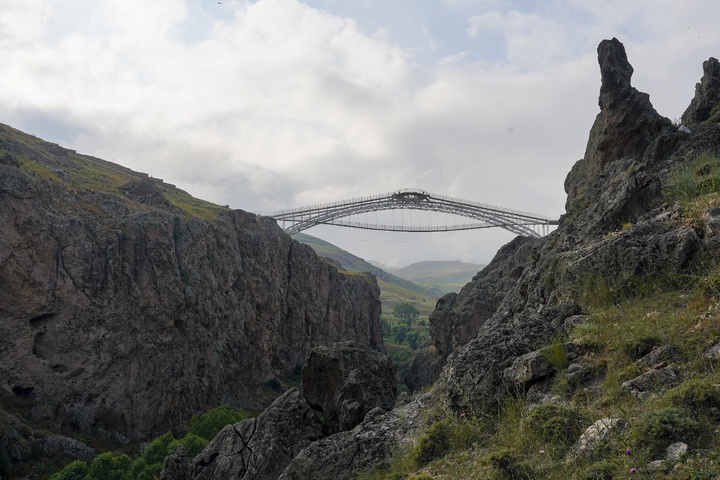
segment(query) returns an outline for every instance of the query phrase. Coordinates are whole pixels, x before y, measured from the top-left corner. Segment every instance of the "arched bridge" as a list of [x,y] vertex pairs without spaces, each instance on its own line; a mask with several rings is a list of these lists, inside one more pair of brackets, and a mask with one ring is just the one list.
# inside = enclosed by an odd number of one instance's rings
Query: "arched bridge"
[[[538,237],[548,233],[549,226],[558,224],[558,221],[545,216],[430,193],[415,189],[403,189],[396,192],[352,199],[337,202],[278,211],[269,215],[279,221],[287,233],[294,234],[318,225],[333,225],[372,230],[415,232],[437,232],[500,227],[521,236]],[[455,215],[475,220],[477,222],[464,224],[436,226],[383,225],[375,223],[364,223],[348,220],[350,216],[386,210],[423,210]]]

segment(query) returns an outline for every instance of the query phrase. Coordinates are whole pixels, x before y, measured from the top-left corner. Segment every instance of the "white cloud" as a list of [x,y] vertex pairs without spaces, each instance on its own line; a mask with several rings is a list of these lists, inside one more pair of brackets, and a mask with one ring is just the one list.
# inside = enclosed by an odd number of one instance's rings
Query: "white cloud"
[[[297,0],[222,1],[179,0],[133,1],[63,0],[62,10],[51,0],[9,1],[0,12],[0,58],[4,58],[0,87],[0,121],[65,145],[161,177],[209,200],[253,211],[266,211],[386,192],[408,187],[551,215],[560,214],[564,205],[563,178],[573,162],[583,154],[587,133],[597,109],[599,74],[594,51],[600,39],[619,36],[636,70],[634,85],[650,94],[660,113],[676,117],[689,102],[704,59],[720,54],[715,0],[695,0],[689,4],[664,0],[517,2],[446,0],[441,6],[421,1],[411,11],[379,1],[347,4],[313,0],[314,8]],[[441,251],[442,238],[456,239],[445,245],[456,257],[489,259],[506,234],[485,231],[432,238],[434,255]],[[361,249],[365,258],[409,258],[425,240],[390,241],[380,248],[381,236],[342,232],[331,235]]]
[[41,0],[5,0],[0,11],[0,48],[17,47],[37,39],[43,35],[48,19],[48,13]]

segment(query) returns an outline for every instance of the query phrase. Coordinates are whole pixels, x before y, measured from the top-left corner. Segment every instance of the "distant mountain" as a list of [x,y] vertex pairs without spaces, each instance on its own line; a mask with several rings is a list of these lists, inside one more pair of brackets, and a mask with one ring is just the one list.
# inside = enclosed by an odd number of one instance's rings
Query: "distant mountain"
[[456,261],[423,261],[398,269],[393,269],[393,274],[417,284],[441,291],[444,293],[457,292],[475,276],[485,266],[480,264],[468,263]]
[[380,287],[383,312],[389,313],[395,303],[404,302],[412,304],[420,311],[422,316],[429,316],[434,309],[437,298],[443,295],[444,291],[427,286],[421,285],[391,273],[326,241],[303,233],[293,234],[293,238],[312,247],[317,254],[328,259],[339,267],[350,272],[370,272],[376,276]]

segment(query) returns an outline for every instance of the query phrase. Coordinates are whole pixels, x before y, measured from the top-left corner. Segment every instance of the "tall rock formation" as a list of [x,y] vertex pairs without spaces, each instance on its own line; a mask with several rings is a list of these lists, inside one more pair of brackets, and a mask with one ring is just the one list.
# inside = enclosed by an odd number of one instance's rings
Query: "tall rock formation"
[[[222,404],[257,408],[255,398],[263,381],[287,375],[304,362],[312,347],[351,339],[382,350],[379,291],[373,276],[345,275],[320,260],[309,247],[292,240],[271,219],[202,203],[174,187],[101,160],[94,159],[0,126],[0,197],[0,371],[4,391],[35,403],[33,419],[54,428],[65,424],[81,431],[97,425],[140,439],[185,425],[192,415]],[[176,205],[200,212],[192,216]]]
[[[629,84],[633,70],[628,61],[624,47],[617,39],[603,41],[597,49],[601,74],[600,109],[590,133],[584,158],[575,164],[566,179],[567,210],[556,231],[498,265],[501,271],[484,271],[454,299],[455,304],[464,306],[460,317],[457,308],[436,310],[432,317],[437,324],[457,322],[458,318],[486,317],[474,338],[451,353],[437,384],[440,395],[455,407],[491,405],[515,386],[506,384],[502,374],[516,359],[545,345],[554,337],[564,332],[565,319],[582,311],[582,294],[577,287],[593,278],[615,290],[626,288],[633,280],[645,275],[681,273],[708,244],[701,232],[689,226],[671,222],[673,208],[665,204],[663,193],[672,171],[710,144],[720,139],[720,128],[716,125],[695,129],[689,134],[681,132],[652,108],[648,95],[638,91]],[[473,308],[475,291],[492,291],[501,297],[489,317],[486,308]],[[490,276],[505,279],[506,288],[497,288]]]
[[692,125],[706,121],[715,115],[720,121],[720,63],[717,58],[712,57],[703,63],[703,76],[698,84],[696,83],[695,96],[691,103],[681,117],[682,123]]

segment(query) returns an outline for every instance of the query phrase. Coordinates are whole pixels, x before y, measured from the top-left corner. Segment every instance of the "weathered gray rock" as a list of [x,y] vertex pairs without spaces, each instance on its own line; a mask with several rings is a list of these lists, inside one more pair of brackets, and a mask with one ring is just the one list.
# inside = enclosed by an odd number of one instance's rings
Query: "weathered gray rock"
[[435,347],[431,346],[414,351],[412,356],[406,368],[402,373],[402,381],[412,393],[433,384],[437,379],[441,372],[443,363]]
[[409,447],[418,433],[428,427],[427,410],[434,401],[432,394],[416,394],[407,402],[386,413],[377,408],[368,413],[364,421],[351,430],[335,434],[311,444],[295,457],[278,479],[282,480],[344,480],[358,477],[358,473],[389,463],[390,456]]
[[[10,166],[0,165],[0,314],[0,374],[5,392],[29,400],[53,399],[57,405],[35,412],[48,428],[68,427],[83,431],[99,426],[136,439],[149,438],[174,428],[184,428],[191,416],[222,404],[258,409],[266,406],[256,401],[256,392],[266,380],[284,377],[303,363],[314,346],[352,339],[382,351],[379,290],[373,276],[342,274],[318,258],[311,248],[293,241],[273,220],[237,210],[216,210],[203,218],[191,216],[161,202],[140,203],[144,190],[138,186],[136,198],[113,191],[95,191]],[[81,168],[73,154],[0,124],[0,146],[20,158],[32,160],[52,171],[56,167],[71,173]],[[142,186],[142,175],[98,159],[83,157],[82,161],[122,178],[116,189],[134,179]],[[147,193],[183,193],[158,180],[149,180],[152,184]]]
[[720,343],[713,345],[705,354],[705,358],[706,357],[713,360],[720,360]]
[[448,359],[435,387],[449,400],[451,405],[458,408],[481,407],[490,406],[508,392],[508,386],[503,379],[505,369],[511,366],[515,359],[534,350],[536,345],[544,343],[561,332],[564,320],[570,316],[578,313],[578,307],[573,301],[550,307],[546,307],[540,311],[527,309],[515,315],[510,311],[495,315],[492,320],[484,325],[477,337],[466,345],[455,350]]
[[642,368],[658,368],[662,365],[674,359],[679,353],[677,347],[671,345],[654,346],[651,351],[636,361]]
[[504,380],[509,384],[525,385],[547,377],[555,372],[554,368],[545,358],[540,350],[536,350],[527,354],[522,355],[514,360],[511,366],[505,369],[503,376]]
[[480,272],[458,293],[450,293],[438,300],[435,311],[430,315],[430,332],[437,352],[443,360],[456,348],[467,343],[476,336],[480,328],[495,312],[506,294],[515,283],[531,259],[530,250],[540,241],[531,238],[517,237],[499,250],[491,262]]
[[703,63],[703,75],[700,82],[696,84],[695,95],[690,104],[682,116],[681,119],[684,124],[694,124],[702,122],[709,119],[714,112],[720,115],[720,110],[716,111],[715,110],[720,104],[720,62],[715,58],[712,57]]
[[190,478],[197,480],[228,478],[242,478],[248,480],[275,480],[299,451],[323,437],[321,422],[297,389],[291,389],[280,397],[275,402],[256,418],[251,418],[224,428],[192,462],[190,469]]
[[648,95],[637,91],[630,82],[634,70],[628,61],[624,46],[615,38],[601,42],[598,48],[598,58],[601,74],[601,86],[599,100],[600,111],[591,129],[584,158],[575,164],[566,178],[565,189],[568,195],[566,205],[567,214],[574,215],[588,208],[593,208],[597,225],[587,225],[596,230],[606,230],[616,228],[633,217],[648,211],[648,207],[657,206],[659,183],[647,174],[641,162],[647,158],[654,161],[665,156],[676,140],[671,134],[674,130],[670,120],[659,115],[650,103]]
[[[451,299],[452,305],[440,305],[433,316],[439,319],[452,319],[456,312],[463,312],[456,318],[470,319],[477,313],[484,321],[473,340],[456,348],[448,358],[437,385],[452,406],[463,407],[491,402],[506,393],[507,385],[501,381],[504,371],[519,357],[548,344],[552,338],[567,330],[565,319],[583,313],[573,301],[583,294],[577,286],[596,283],[609,292],[622,292],[649,275],[683,273],[707,244],[701,231],[673,220],[680,213],[675,207],[663,204],[662,192],[671,171],[720,137],[720,127],[704,126],[683,137],[679,136],[669,120],[657,114],[646,96],[629,85],[632,71],[621,43],[614,39],[602,42],[598,50],[601,73],[600,111],[591,131],[584,158],[575,165],[566,180],[568,213],[560,219],[558,230],[514,253],[518,258],[504,258],[504,264],[521,266],[513,280],[502,289],[502,299],[488,319],[484,308],[473,309],[473,289],[482,287],[482,275]],[[443,329],[432,330],[437,345],[452,345]]]
[[164,459],[163,464],[163,468],[160,476],[160,480],[190,480],[190,463],[187,457],[185,446],[181,445],[174,453]]
[[658,369],[652,369],[632,379],[622,383],[621,388],[625,391],[641,399],[649,398],[652,395],[656,395],[680,383],[682,378],[679,371],[673,365]]
[[671,462],[675,462],[682,459],[687,454],[688,448],[688,444],[681,442],[677,442],[668,446],[666,450],[666,457],[667,461]]
[[600,453],[611,446],[614,442],[618,441],[620,434],[629,427],[629,423],[625,420],[620,418],[604,418],[597,421],[587,428],[577,441],[570,454],[570,458],[585,457],[590,457]]
[[352,429],[362,421],[368,412],[377,407],[387,411],[394,407],[396,392],[395,374],[390,357],[357,342],[340,342],[328,347],[321,346],[313,349],[302,370],[303,395],[309,404],[324,415],[326,432],[333,433]]

